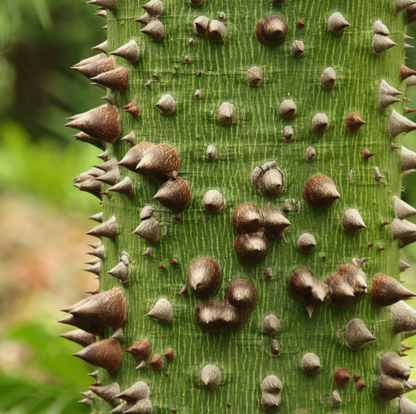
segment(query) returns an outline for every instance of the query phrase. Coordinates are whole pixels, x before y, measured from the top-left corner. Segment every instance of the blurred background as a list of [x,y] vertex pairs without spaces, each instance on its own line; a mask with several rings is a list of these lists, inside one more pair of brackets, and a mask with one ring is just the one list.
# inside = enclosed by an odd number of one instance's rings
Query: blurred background
[[[64,316],[59,309],[80,299],[83,291],[96,289],[97,283],[83,272],[80,258],[86,257],[86,244],[90,239],[82,235],[92,227],[86,217],[99,212],[97,199],[70,187],[74,177],[91,167],[91,162],[100,151],[91,146],[71,139],[72,131],[63,126],[66,117],[97,107],[104,92],[98,88],[89,87],[89,81],[68,68],[82,59],[94,54],[89,48],[106,40],[105,20],[94,15],[96,8],[77,0],[0,0],[0,227],[2,234],[0,241],[0,321],[0,390],[1,412],[9,414],[81,414],[91,411],[77,402],[80,391],[85,391],[93,380],[85,375],[90,368],[77,359],[67,357],[81,347],[57,336],[69,330],[55,322]],[[416,182],[411,175],[403,179],[405,201],[416,207]],[[416,291],[416,266],[401,274],[410,290]],[[416,243],[403,249],[402,260],[416,264]],[[416,152],[415,132],[406,136],[405,145]],[[416,69],[416,51],[410,49],[408,66]],[[416,88],[410,88],[408,95],[414,102],[407,105],[416,108]],[[416,366],[416,352],[412,351],[407,359],[409,363]],[[416,346],[416,337],[406,340],[409,345]],[[410,30],[409,35],[416,36],[416,24]],[[416,401],[416,394],[411,392],[407,397]],[[416,122],[416,113],[408,116]],[[416,307],[416,300],[408,302]]]

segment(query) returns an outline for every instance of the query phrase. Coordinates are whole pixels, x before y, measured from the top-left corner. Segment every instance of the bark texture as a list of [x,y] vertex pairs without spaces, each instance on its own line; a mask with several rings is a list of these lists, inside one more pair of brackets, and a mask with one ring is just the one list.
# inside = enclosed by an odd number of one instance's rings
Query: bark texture
[[[400,64],[405,63],[402,36],[405,31],[406,11],[396,13],[393,0],[289,0],[281,6],[268,2],[206,0],[198,7],[184,0],[163,1],[164,11],[157,19],[164,24],[164,36],[156,41],[140,30],[145,26],[133,20],[146,13],[137,0],[116,0],[114,11],[107,10],[109,53],[135,39],[139,48],[139,58],[134,63],[115,55],[116,67],[125,66],[128,72],[128,86],[125,92],[114,91],[114,103],[121,117],[121,138],[134,130],[136,143],[169,144],[180,154],[180,177],[188,182],[193,196],[179,223],[172,212],[153,198],[163,183],[120,166],[121,180],[129,176],[135,188],[131,197],[115,192],[103,196],[103,221],[117,217],[117,236],[113,239],[102,237],[106,252],[100,268],[100,292],[119,287],[128,302],[122,349],[147,339],[151,346],[151,355],[163,355],[168,348],[174,350],[174,361],[163,360],[162,370],[134,369],[140,362],[124,351],[119,369],[111,374],[100,367],[98,376],[101,386],[117,382],[124,391],[139,380],[148,384],[154,413],[169,413],[174,407],[178,413],[262,413],[267,392],[262,391],[262,382],[268,375],[276,375],[283,385],[279,413],[398,413],[398,400],[382,401],[376,394],[382,356],[388,352],[400,353],[401,334],[393,335],[390,307],[376,307],[367,293],[359,303],[347,308],[338,308],[326,301],[309,316],[302,301],[289,291],[289,278],[295,270],[308,269],[322,282],[354,258],[367,258],[362,267],[369,285],[378,272],[399,279],[399,240],[392,241],[391,227],[382,222],[392,222],[395,216],[393,196],[401,196],[401,149],[392,150],[388,127],[392,110],[405,114],[403,99],[382,111],[378,104],[380,83],[383,79],[402,92],[405,88],[400,79]],[[233,247],[237,236],[230,221],[236,207],[249,202],[263,210],[271,207],[280,209],[291,224],[285,229],[285,240],[269,238],[268,256],[258,264],[247,264],[239,260]],[[203,331],[195,322],[195,309],[207,300],[225,301],[227,287],[238,278],[253,282],[259,298],[239,328],[215,333]],[[206,298],[178,293],[187,282],[188,268],[197,258],[209,257],[220,265],[221,281],[218,291]],[[302,195],[307,180],[319,174],[332,178],[340,195],[329,208],[317,209],[306,203]],[[286,181],[280,195],[268,197],[252,186],[251,177],[254,168],[275,160]],[[278,14],[288,25],[287,37],[276,46],[259,40],[255,33],[257,22]],[[376,338],[360,349],[349,349],[344,340],[344,328],[353,318],[360,318]],[[140,225],[140,209],[151,205],[160,224],[160,240],[153,245],[132,232]],[[217,42],[220,29],[211,35],[197,35],[192,22],[201,15],[217,21],[221,12],[225,13],[226,38]],[[373,23],[381,19],[397,45],[379,54],[373,53]],[[146,316],[159,299],[166,299],[173,305],[173,321],[165,324]],[[204,211],[201,197],[210,190],[219,190],[227,203],[217,214]],[[219,387],[205,387],[197,380],[202,367],[213,364],[223,373]],[[130,256],[128,285],[106,273],[115,267],[123,250]],[[346,367],[351,375],[358,372],[367,387],[359,390],[352,378],[345,387],[335,384],[333,374],[341,367]],[[350,209],[357,209],[366,227],[354,233],[342,228],[342,217]],[[105,143],[110,158],[121,160],[132,145],[120,139],[113,144]],[[305,374],[300,365],[304,354],[317,354],[322,367],[312,375]],[[338,35],[330,32],[327,25],[328,18],[339,11],[349,24]],[[280,320],[280,327],[273,336],[262,332],[262,320],[271,313]],[[306,232],[314,236],[317,246],[309,253],[300,252],[297,239]],[[168,93],[176,102],[176,111],[166,116],[155,105]],[[312,119],[317,113],[326,114],[330,123],[324,133],[313,130]],[[284,100],[292,100],[298,109],[292,118],[283,117],[279,110]],[[96,395],[93,399],[93,412],[108,413],[114,408]],[[220,105],[230,102],[237,111],[227,113],[232,124],[221,123]],[[141,110],[137,118],[120,108],[135,100]],[[354,133],[355,123],[346,117],[355,112],[365,123]],[[207,160],[206,148],[215,144],[219,157]],[[316,157],[308,161],[305,155],[308,147],[315,147]],[[376,154],[365,161],[361,155],[364,149]],[[114,330],[105,327],[101,339],[109,338]],[[247,74],[248,68],[261,67],[260,83],[257,69]],[[298,58],[302,45],[295,41],[304,41],[305,53]],[[376,166],[385,178],[376,179]],[[402,137],[398,136],[393,142],[400,147]],[[151,246],[151,258],[142,255]],[[332,407],[339,399],[342,405]],[[103,184],[103,191],[111,185]]]

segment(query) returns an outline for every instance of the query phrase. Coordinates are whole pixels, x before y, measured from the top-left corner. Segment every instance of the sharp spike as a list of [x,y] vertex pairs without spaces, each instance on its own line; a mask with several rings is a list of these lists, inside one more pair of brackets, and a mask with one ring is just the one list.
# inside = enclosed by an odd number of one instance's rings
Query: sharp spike
[[139,56],[139,48],[137,43],[135,40],[131,40],[131,41],[110,53],[110,55],[113,55],[118,56],[127,60],[131,63],[133,63],[137,61]]
[[117,399],[115,398],[120,392],[120,388],[119,383],[115,382],[111,384],[106,386],[101,386],[97,387],[93,386],[90,386],[89,389],[99,397],[113,406],[117,406]]
[[108,172],[97,178],[97,180],[112,186],[118,183],[120,179],[121,175],[117,164],[116,167]]
[[380,84],[379,89],[378,106],[379,104],[380,109],[384,110],[385,109],[390,105],[396,102],[400,102],[400,99],[396,98],[395,99],[395,95],[404,94],[390,85],[383,79]]
[[405,299],[409,299],[414,296],[416,296],[416,294],[412,292],[407,289],[399,282],[395,279],[389,276],[382,274],[377,274],[373,279],[370,290],[370,296],[375,306],[382,307],[391,305]]
[[102,7],[109,10],[114,11],[116,7],[116,0],[91,0],[86,3]]
[[416,209],[411,206],[396,196],[393,197],[394,202],[394,206],[396,217],[401,220],[407,218],[411,217],[415,215],[416,215]]
[[416,71],[413,70],[409,68],[402,64],[400,68],[400,78],[402,82],[406,79],[410,77],[411,76],[416,74]]
[[109,161],[108,160],[108,151],[106,151],[102,153],[97,155],[97,158],[99,158],[103,160],[105,162]]
[[129,176],[124,178],[124,179],[115,185],[107,189],[107,191],[112,191],[121,193],[127,196],[127,197],[131,197],[133,194],[133,183]]
[[107,237],[111,239],[115,239],[117,235],[117,221],[114,215],[112,217],[101,224],[95,227],[85,234],[91,235],[97,237]]
[[[86,63],[82,64],[83,61],[79,62],[78,64],[71,67],[71,69],[75,70],[90,79],[91,79],[98,75],[115,69],[116,65],[115,61],[113,57],[107,57],[105,53],[98,55],[100,59],[91,60]],[[105,58],[101,58],[102,55]]]
[[91,364],[105,369],[110,372],[113,372],[117,370],[121,361],[121,347],[119,342],[112,338],[99,341],[92,344],[80,351],[72,355],[77,357]]
[[416,232],[416,225],[406,220],[401,220],[397,218],[396,218],[391,222],[392,238],[393,240],[397,240],[397,239],[409,236],[415,232]]
[[88,218],[97,222],[102,223],[103,221],[103,212],[100,212],[96,214],[89,217]]
[[125,66],[120,66],[115,69],[101,73],[96,76],[89,78],[93,81],[103,86],[111,89],[115,89],[123,94],[128,89],[129,79],[128,71]]
[[93,251],[87,253],[90,255],[92,255],[99,258],[99,259],[104,260],[105,248],[105,246],[104,245],[100,245],[100,246],[93,250]]
[[397,45],[398,44],[386,36],[380,34],[376,34],[373,36],[372,45],[373,53],[377,55],[378,55]]
[[416,124],[407,118],[399,114],[394,110],[393,111],[389,120],[388,128],[389,128],[390,137],[393,139],[400,134],[404,133],[408,133],[416,129]]
[[91,48],[93,50],[98,50],[106,54],[107,54],[108,48],[108,42],[107,40]]
[[115,106],[109,105],[104,105],[93,109],[78,117],[65,125],[72,128],[78,129],[100,140],[113,143],[118,139],[121,133],[121,122],[119,114]]
[[131,387],[124,391],[118,394],[117,397],[127,402],[128,402],[132,403],[137,401],[138,400],[148,399],[150,396],[150,391],[149,387],[145,382],[141,381],[134,383]]
[[415,152],[410,150],[403,146],[402,145],[401,156],[401,171],[403,172],[416,168],[416,154]]
[[104,145],[102,141],[87,134],[81,131],[77,134],[73,136],[74,140],[78,140],[82,142],[88,143],[102,150],[104,150]]
[[90,272],[98,276],[100,275],[101,263],[102,262],[98,262],[98,263],[94,265],[87,268],[83,269],[85,271]]
[[94,335],[100,335],[102,331],[103,327],[103,325],[84,319],[76,317],[72,315],[57,321],[61,323],[69,325],[74,326]]
[[411,265],[400,259],[399,260],[399,268],[400,272],[404,272],[407,269],[411,267]]
[[136,138],[134,131],[132,131],[128,134],[120,139],[129,143],[134,146],[135,144],[135,136]]
[[412,307],[408,305],[403,301],[399,301],[391,306],[391,311],[393,323],[393,334],[403,333],[416,330],[416,311]]
[[66,339],[76,343],[84,347],[88,346],[96,341],[96,337],[92,334],[84,331],[82,330],[74,330],[60,335],[60,337],[62,337]]
[[157,19],[152,19],[142,30],[141,28],[141,32],[146,34],[150,36],[153,40],[161,40],[164,35],[164,26],[162,22]]
[[118,264],[109,271],[107,273],[119,279],[122,284],[127,284],[128,282],[128,274],[129,276],[128,266],[122,261],[121,260]]
[[98,323],[103,324],[112,328],[117,329],[121,327],[125,320],[126,314],[126,301],[122,292],[116,288],[88,297],[88,300],[69,312],[74,316],[82,318]]
[[395,9],[397,13],[402,11],[415,4],[416,4],[416,2],[413,0],[395,0],[394,5]]

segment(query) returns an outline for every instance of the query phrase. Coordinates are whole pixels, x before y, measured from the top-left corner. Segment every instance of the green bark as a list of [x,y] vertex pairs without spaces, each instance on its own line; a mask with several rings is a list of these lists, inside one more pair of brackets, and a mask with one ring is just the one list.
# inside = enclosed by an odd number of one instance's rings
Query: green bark
[[[381,224],[394,218],[393,195],[401,196],[400,150],[392,151],[387,125],[392,109],[404,114],[406,106],[399,102],[382,111],[378,106],[378,88],[382,79],[402,91],[399,70],[405,54],[402,50],[402,35],[405,29],[405,12],[396,13],[392,1],[291,0],[278,7],[265,0],[256,2],[207,0],[198,8],[184,0],[164,2],[164,11],[159,19],[166,26],[163,40],[155,41],[139,31],[144,26],[132,20],[145,13],[136,0],[118,0],[115,12],[107,12],[109,52],[135,38],[139,46],[141,58],[133,64],[116,57],[117,64],[126,66],[129,72],[129,87],[126,93],[115,93],[115,103],[122,119],[122,137],[134,130],[137,144],[144,136],[148,142],[169,144],[178,151],[181,161],[180,176],[187,180],[193,194],[180,224],[174,223],[173,212],[163,207],[153,198],[161,183],[119,167],[123,179],[127,175],[134,181],[134,194],[131,198],[115,193],[103,197],[104,220],[116,215],[119,232],[115,240],[103,238],[105,253],[100,276],[100,291],[119,287],[126,297],[128,306],[123,349],[140,340],[149,339],[153,354],[162,355],[167,348],[172,348],[177,356],[173,362],[165,362],[161,371],[134,369],[138,362],[124,351],[120,367],[113,375],[100,368],[99,379],[102,386],[117,381],[123,391],[137,381],[148,383],[154,413],[166,413],[175,407],[178,413],[217,413],[229,411],[236,413],[262,413],[261,384],[266,375],[276,375],[283,382],[281,413],[397,413],[397,401],[382,402],[376,392],[380,358],[388,351],[400,352],[401,335],[392,335],[390,307],[380,308],[374,306],[368,294],[360,303],[347,309],[337,309],[326,302],[309,317],[301,301],[289,292],[288,281],[294,270],[308,268],[322,281],[354,258],[368,258],[363,267],[370,286],[374,274],[383,273],[398,279],[399,241],[391,242],[391,228]],[[286,230],[286,242],[271,239],[267,258],[258,265],[243,264],[234,251],[235,234],[231,222],[232,213],[239,204],[252,203],[264,210],[269,205],[281,209],[286,198],[301,201],[300,215],[294,206],[287,216],[292,225]],[[194,309],[206,299],[224,301],[226,288],[232,281],[240,278],[250,280],[257,288],[259,301],[238,330],[207,333],[195,324]],[[223,276],[219,290],[208,299],[180,295],[190,263],[200,257],[210,257],[219,264]],[[342,197],[329,210],[316,210],[303,201],[302,193],[306,180],[318,174],[327,175],[334,180]],[[280,196],[268,198],[261,195],[250,183],[251,173],[255,166],[275,160],[286,175],[286,188]],[[275,14],[283,16],[290,30],[284,43],[274,46],[260,43],[253,32],[258,21]],[[362,318],[378,339],[359,350],[350,350],[336,334],[353,318]],[[131,232],[140,224],[139,212],[146,204],[155,207],[164,234],[154,246]],[[200,15],[217,18],[219,12],[226,12],[227,37],[223,43],[193,33],[192,23]],[[387,26],[397,46],[379,55],[372,53],[373,22],[379,19]],[[159,298],[167,298],[175,308],[173,322],[164,326],[145,316]],[[205,364],[216,364],[223,373],[223,381],[218,390],[206,390],[198,381],[198,373]],[[124,286],[106,272],[116,265],[122,250],[127,251],[133,260],[129,284]],[[354,236],[341,228],[341,216],[350,208],[358,209],[367,227]],[[227,203],[221,213],[209,214],[202,209],[202,194],[214,189],[221,191]],[[358,372],[368,387],[359,392],[352,380],[343,388],[334,384],[333,373],[338,367],[347,367],[351,374]],[[301,357],[309,351],[320,356],[322,368],[316,375],[305,375],[300,368]],[[237,119],[233,125],[222,125],[215,117],[222,102],[231,102],[237,107]],[[327,19],[334,12],[341,12],[351,25],[338,35],[328,32]],[[277,334],[271,337],[261,332],[263,316],[273,313],[280,319],[281,325]],[[317,246],[311,254],[300,253],[296,245],[297,238],[304,232],[314,234]],[[172,94],[178,109],[170,116],[163,116],[155,105],[163,94]],[[323,89],[319,77],[326,67],[334,67],[339,80],[335,89]],[[286,119],[279,114],[279,104],[289,96],[297,103],[298,113],[294,118]],[[358,112],[367,123],[356,133],[349,132],[344,125],[349,112]],[[311,126],[312,117],[320,111],[328,115],[331,124],[325,133],[315,132]],[[258,87],[250,86],[246,79],[246,70],[254,66],[262,67],[264,80]],[[130,148],[129,143],[120,140],[106,146],[110,155],[120,160]],[[119,108],[135,98],[140,107],[140,116],[136,120]],[[290,46],[295,39],[305,41],[306,54],[299,58],[291,56]],[[295,137],[290,143],[280,139],[280,131],[287,125],[294,126]],[[94,397],[93,412],[108,413],[113,409],[102,400]],[[205,147],[215,144],[220,155],[214,162],[205,159]],[[281,356],[273,357],[270,352],[270,339],[277,339],[281,346]],[[332,408],[329,399],[336,389],[342,398],[341,406]],[[316,148],[316,158],[310,162],[305,159],[305,150],[310,144]],[[262,275],[267,266],[274,270],[273,280],[265,280]],[[360,156],[365,148],[376,154],[366,162]],[[379,186],[375,183],[375,166],[385,177]],[[152,258],[142,256],[147,247],[152,247]],[[195,89],[201,90],[201,100],[194,99]],[[103,338],[109,337],[113,331],[106,327]],[[296,21],[305,20],[304,28],[297,28]],[[143,86],[150,78],[152,82],[151,90]],[[187,42],[190,37],[196,39],[193,47]],[[185,64],[184,55],[190,55],[190,62]],[[354,176],[353,184],[349,183],[351,169]],[[168,263],[174,259],[179,263],[175,266]]]

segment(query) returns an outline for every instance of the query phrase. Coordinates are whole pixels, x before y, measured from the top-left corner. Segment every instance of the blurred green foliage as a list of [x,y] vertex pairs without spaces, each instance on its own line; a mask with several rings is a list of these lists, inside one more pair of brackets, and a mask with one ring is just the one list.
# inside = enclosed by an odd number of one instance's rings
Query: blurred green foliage
[[[70,354],[78,351],[80,347],[62,338],[57,337],[56,321],[52,320],[44,320],[40,321],[23,322],[15,326],[11,326],[3,337],[2,352],[11,354],[12,363],[0,370],[0,399],[3,413],[12,414],[84,414],[89,412],[88,408],[77,403],[76,398],[83,399],[79,393],[80,389],[86,391],[92,379],[86,376],[87,366],[79,361],[74,361],[68,358]],[[13,354],[20,360],[19,364],[23,361],[23,367],[16,370],[13,365]]]
[[[74,132],[64,127],[66,117],[92,108],[101,104],[102,89],[89,87],[89,80],[70,70],[72,65],[84,58],[95,54],[90,48],[106,39],[106,32],[101,28],[105,23],[104,19],[94,16],[96,8],[78,0],[0,0],[0,196],[10,197],[15,193],[25,196],[24,200],[35,205],[54,206],[66,216],[85,217],[96,212],[98,205],[97,198],[71,187],[73,177],[102,161],[95,158],[100,150],[87,144],[73,141],[70,137]],[[89,384],[95,380],[84,374],[94,369],[69,354],[79,351],[81,347],[57,336],[69,328],[56,323],[57,316],[37,319],[30,314],[21,321],[2,315],[0,327],[0,391],[1,413],[14,414],[84,414],[90,412],[88,408],[76,402],[84,397],[78,393],[87,390]]]

